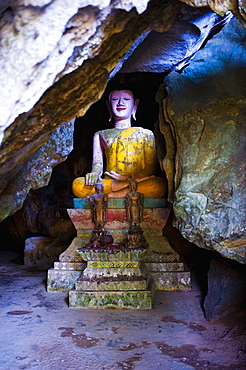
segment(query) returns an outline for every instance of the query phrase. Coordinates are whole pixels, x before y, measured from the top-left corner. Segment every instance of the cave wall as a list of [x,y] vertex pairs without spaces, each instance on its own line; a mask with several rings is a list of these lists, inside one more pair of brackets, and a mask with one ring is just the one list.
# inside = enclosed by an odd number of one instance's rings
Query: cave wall
[[[29,111],[41,97],[45,91],[63,76],[71,72],[81,66],[85,60],[95,57],[101,50],[102,44],[113,34],[121,33],[128,22],[146,10],[148,4],[148,0],[125,2],[118,1],[98,0],[87,1],[83,0],[66,1],[34,0],[25,1],[21,0],[15,1],[5,1],[1,6],[1,18],[0,22],[1,36],[1,57],[0,61],[1,83],[5,86],[1,95],[1,100],[5,107],[1,117],[1,142],[3,137],[3,132],[21,113]],[[135,27],[134,32],[139,32]]]
[[[0,150],[0,222],[20,208],[30,189],[40,188],[42,171],[38,175],[40,181],[36,181],[37,174],[29,165],[28,183],[26,187],[21,170],[24,164],[36,157],[40,148],[45,151],[46,142],[60,123],[84,115],[91,105],[101,97],[108,82],[119,70],[128,74],[132,72],[166,72],[182,68],[210,35],[230,20],[230,14],[221,17],[205,7],[197,8],[188,6],[178,1],[164,1],[152,0],[148,5],[147,1],[138,2],[135,9],[133,3],[116,1],[99,3],[78,0],[71,5],[60,0],[48,2],[37,2],[5,1],[1,9],[0,28],[1,56],[0,60],[1,84],[4,88],[0,95],[1,103],[4,109],[0,119],[0,130],[4,138]],[[44,170],[44,184],[50,178]]]
[[[83,116],[92,104],[100,99],[110,78],[118,71],[126,73],[167,72],[178,70],[189,64],[192,56],[208,39],[212,30],[229,18],[229,10],[244,24],[246,18],[242,1],[157,1],[93,1],[77,0],[72,3],[61,0],[24,1],[5,0],[0,7],[0,54],[1,104],[4,108],[0,123],[2,143],[0,149],[0,221],[5,219],[20,209],[26,197],[32,201],[18,214],[21,219],[25,219],[30,231],[56,235],[51,219],[45,224],[44,220],[51,215],[59,226],[59,211],[55,204],[49,209],[45,202],[49,196],[46,190],[32,191],[47,184],[54,167],[66,158],[72,148],[71,139],[74,116]],[[237,20],[234,31],[223,31],[213,38],[181,73],[171,72],[156,97],[160,105],[160,129],[165,139],[167,152],[163,163],[169,182],[169,200],[174,203],[175,224],[186,238],[201,247],[215,250],[228,257],[244,263],[243,234],[243,183],[240,174],[243,158],[242,127],[245,120],[245,92],[243,83],[245,79],[245,60],[243,46],[245,31]],[[86,159],[82,152],[81,159],[72,171],[77,176],[87,169]],[[36,216],[30,220],[28,208],[33,208]],[[45,206],[34,208],[41,200]],[[57,176],[62,178],[62,172],[57,171]],[[18,228],[18,222],[9,227]],[[194,8],[185,7],[184,2]]]
[[[38,3],[34,0],[29,2],[21,1],[10,1],[2,11],[0,29],[1,52],[0,65],[0,86],[4,87],[0,95],[4,112],[1,116],[0,128],[2,144],[0,148],[0,196],[0,222],[19,208],[14,206],[19,193],[13,193],[11,185],[16,178],[22,164],[41,148],[56,128],[63,122],[68,122],[75,117],[84,115],[91,105],[101,98],[107,84],[110,73],[140,36],[149,30],[157,28],[164,31],[172,25],[180,9],[180,1],[164,1],[152,0],[148,5],[148,1],[93,1],[77,0],[72,3],[60,0]],[[35,188],[35,178],[32,186]]]
[[173,201],[175,220],[174,224],[188,240],[203,248],[207,248],[217,251],[224,256],[245,264],[245,241],[245,155],[246,151],[245,142],[246,98],[246,54],[245,46],[246,30],[235,18],[201,50],[197,53],[191,64],[180,74],[173,72],[166,77],[165,82],[168,96],[162,100],[159,95],[160,102],[165,107],[161,125],[161,130],[171,143],[169,151],[164,161],[164,167],[170,179],[169,197]]

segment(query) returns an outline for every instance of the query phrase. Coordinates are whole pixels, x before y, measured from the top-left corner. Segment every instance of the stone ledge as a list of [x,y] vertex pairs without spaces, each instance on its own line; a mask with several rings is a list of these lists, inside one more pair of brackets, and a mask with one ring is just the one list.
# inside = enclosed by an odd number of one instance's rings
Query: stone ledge
[[[144,201],[144,208],[163,208],[167,206],[166,198],[145,198]],[[115,209],[125,209],[126,205],[125,204],[125,199],[123,198],[109,198],[108,201],[108,208]],[[73,201],[74,208],[85,209],[90,209],[91,207],[89,198],[74,198]]]
[[105,247],[96,248],[96,247],[91,248],[89,247],[85,247],[83,248],[79,248],[77,251],[83,259],[85,261],[137,261],[137,262],[143,259],[143,258],[146,253],[147,249],[139,247],[133,248],[132,249],[128,248],[119,248],[109,249]]
[[[105,228],[105,231],[109,234],[113,236],[115,240],[121,240],[123,241],[129,229],[129,224],[128,227],[125,229],[110,229]],[[162,228],[160,228],[154,229],[156,228],[149,229],[145,228],[143,229],[144,233],[144,236],[147,237],[163,237],[163,235]],[[85,237],[90,238],[92,234],[93,229],[80,229],[78,230],[77,231],[77,237]]]
[[47,279],[47,292],[63,292],[68,291],[74,288],[75,284],[75,283],[80,276],[82,272],[83,271],[67,270],[60,270],[50,269],[48,270]]
[[141,263],[142,262],[136,261],[88,261],[87,263],[87,267],[90,268],[90,267],[95,268],[139,268]]
[[162,272],[156,272],[150,271],[149,273],[150,277],[154,279],[155,283],[155,290],[176,291],[178,290],[183,291],[189,291],[191,288],[191,283],[190,272],[188,271],[184,271]]
[[145,262],[146,267],[149,272],[160,272],[177,271],[184,271],[184,263],[182,262]]
[[59,261],[62,262],[83,262],[83,260],[81,256],[77,253],[77,249],[83,247],[90,242],[90,237],[75,237],[70,245],[59,257]]
[[54,269],[57,270],[70,270],[81,271],[85,269],[87,265],[87,263],[85,262],[63,262],[57,261],[59,262],[54,262]]
[[170,263],[176,263],[180,262],[180,256],[176,253],[152,253],[147,255],[146,255],[143,260],[144,263],[148,262],[151,263],[163,263],[161,262]]
[[84,277],[90,279],[94,279],[113,278],[117,278],[120,282],[120,279],[127,280],[133,278],[142,276],[142,270],[139,268],[115,268],[117,267],[111,268],[98,268],[88,267],[84,270],[83,275]]
[[[141,229],[162,229],[165,225],[169,216],[170,212],[170,208],[145,208],[143,211],[143,220],[141,223]],[[77,209],[67,209],[68,214],[74,225],[77,230],[87,230],[94,229],[94,225],[92,221],[91,210],[89,209],[75,208]],[[126,209],[114,209],[108,208],[108,221],[105,225],[105,229],[109,230],[113,229],[115,230],[120,229],[124,229],[128,230],[129,224],[126,218]]]
[[103,291],[98,292],[94,291],[87,291],[71,290],[69,293],[69,307],[72,308],[99,309],[112,309],[110,308],[119,309],[152,309],[153,281],[149,286],[149,290],[118,291]]
[[139,279],[121,280],[117,279],[113,280],[111,277],[111,279],[107,281],[102,280],[98,281],[93,281],[82,278],[83,279],[78,279],[75,285],[76,290],[79,291],[117,291],[146,290],[147,288],[147,283],[145,279]]

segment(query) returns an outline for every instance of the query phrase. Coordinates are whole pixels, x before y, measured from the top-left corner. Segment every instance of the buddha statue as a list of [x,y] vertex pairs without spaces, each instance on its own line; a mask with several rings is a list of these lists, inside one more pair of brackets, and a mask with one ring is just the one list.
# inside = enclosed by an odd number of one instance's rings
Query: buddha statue
[[[74,195],[79,198],[84,198],[96,193],[95,186],[99,179],[103,183],[104,193],[108,194],[108,198],[124,198],[128,190],[129,180],[133,175],[138,184],[138,189],[146,198],[157,197],[162,197],[166,194],[167,184],[164,178],[155,176],[157,168],[157,155],[154,135],[152,131],[139,127],[131,127],[131,117],[135,118],[137,108],[139,100],[135,100],[131,91],[127,90],[115,90],[110,93],[107,104],[110,115],[110,120],[114,120],[114,128],[99,131],[95,133],[93,140],[93,157],[92,170],[83,177],[76,178],[73,183],[72,188]],[[106,159],[106,163],[104,167],[104,153]],[[103,173],[105,167],[106,171]]]
[[137,191],[138,187],[138,183],[133,178],[129,185],[129,189],[130,191],[126,194],[125,199],[126,208],[127,220],[130,224],[130,229],[136,229],[140,228],[140,224],[143,220],[143,211],[144,195],[141,193]]
[[101,182],[98,182],[95,187],[96,189],[96,194],[93,194],[89,196],[91,206],[92,216],[92,220],[95,225],[95,230],[99,231],[103,229],[107,221],[107,206],[108,198],[107,194],[103,193],[103,186]]

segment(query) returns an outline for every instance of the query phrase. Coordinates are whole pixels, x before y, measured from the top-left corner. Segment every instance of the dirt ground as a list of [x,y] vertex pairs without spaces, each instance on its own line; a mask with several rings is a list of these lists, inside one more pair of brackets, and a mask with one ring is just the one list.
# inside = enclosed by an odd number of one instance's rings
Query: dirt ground
[[192,272],[192,290],[188,292],[156,292],[152,310],[93,310],[68,308],[67,293],[46,293],[46,270],[37,270],[37,268],[24,266],[18,263],[17,255],[2,251],[0,255],[0,286],[1,308],[0,314],[1,330],[0,346],[1,350],[0,363],[0,370],[25,369],[33,369],[106,370],[114,369],[125,370],[152,370],[165,369],[170,370],[209,369],[228,370],[246,368],[245,327],[245,318],[242,311],[221,320],[206,322],[201,306],[201,291],[194,272]]

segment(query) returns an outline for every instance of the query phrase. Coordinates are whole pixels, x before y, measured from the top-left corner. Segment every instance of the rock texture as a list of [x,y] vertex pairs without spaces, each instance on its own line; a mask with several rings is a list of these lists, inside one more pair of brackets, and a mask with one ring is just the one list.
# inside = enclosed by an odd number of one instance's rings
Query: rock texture
[[244,24],[246,21],[246,14],[244,1],[226,0],[227,1],[215,0],[182,0],[182,1],[191,6],[198,7],[202,7],[207,6],[211,8],[211,10],[218,14],[223,15],[225,15],[227,11],[232,11],[236,17],[242,21]]
[[[38,150],[27,159],[15,167],[13,172],[14,176],[9,182],[7,177],[2,181],[1,186],[3,190],[0,199],[0,221],[1,221],[22,207],[28,193],[32,189],[37,189],[46,186],[50,179],[54,167],[64,161],[73,148],[73,128],[74,120],[61,124],[52,134],[48,141]],[[39,139],[40,142],[45,142],[49,136],[44,134]]]
[[246,280],[245,279],[245,267],[240,269],[236,265],[236,263],[225,262],[222,258],[221,260],[214,260],[211,262],[208,274],[208,293],[205,299],[204,304],[205,316],[207,320],[215,319],[219,319],[224,316],[244,309],[246,304],[245,297]]
[[45,268],[50,268],[53,264],[58,258],[61,253],[66,249],[66,244],[65,246],[61,244],[57,245],[54,238],[50,237],[38,236],[40,237],[34,237],[26,239],[24,253],[24,265],[34,265],[39,266]]
[[161,130],[165,135],[170,149],[164,161],[164,166],[170,179],[170,199],[174,199],[175,224],[186,238],[200,247],[212,249],[226,257],[234,259],[242,263],[246,263],[245,244],[245,155],[245,146],[246,92],[245,86],[246,72],[246,57],[244,40],[246,35],[246,31],[237,20],[233,20],[200,51],[193,60],[191,65],[180,74],[173,72],[165,80],[168,96],[165,102],[165,117],[162,121]]
[[[48,140],[49,136],[59,124],[70,120],[79,115],[83,115],[90,106],[101,97],[109,78],[109,74],[140,35],[159,24],[162,30],[168,29],[174,21],[179,8],[179,2],[152,0],[147,9],[148,1],[95,1],[76,0],[72,2],[60,0],[37,3],[33,0],[28,2],[9,3],[8,7],[4,8],[1,19],[1,31],[0,86],[4,86],[1,92],[1,106],[5,107],[1,120],[0,127],[2,131],[1,141],[4,133],[4,139],[0,151],[0,191],[7,191],[6,186],[15,178],[18,168]],[[15,209],[14,204],[3,214],[4,218]]]
[[[5,87],[1,93],[1,98],[5,108],[1,118],[1,128],[3,129],[9,126],[19,114],[29,111],[51,85],[63,75],[76,69],[87,59],[91,58],[98,54],[103,42],[113,33],[117,33],[122,30],[127,22],[136,15],[145,11],[148,4],[148,0],[126,2],[118,1],[113,1],[111,5],[109,0],[97,0],[89,1],[83,0],[67,1],[33,0],[25,1],[21,0],[17,2],[9,1],[2,10],[1,26],[1,61],[0,65],[1,75],[1,85]],[[124,10],[130,12],[135,7],[137,9],[123,19]],[[112,17],[112,13],[120,12],[118,16]]]
[[121,69],[122,73],[143,72],[151,72],[156,73],[169,72],[173,70],[180,70],[189,63],[191,58],[200,48],[208,37],[210,35],[217,31],[232,18],[232,14],[230,13],[223,17],[211,12],[208,8],[197,9],[182,5],[180,13],[175,22],[169,30],[164,32],[151,31],[147,37],[143,41],[134,51],[130,57],[126,60]]

